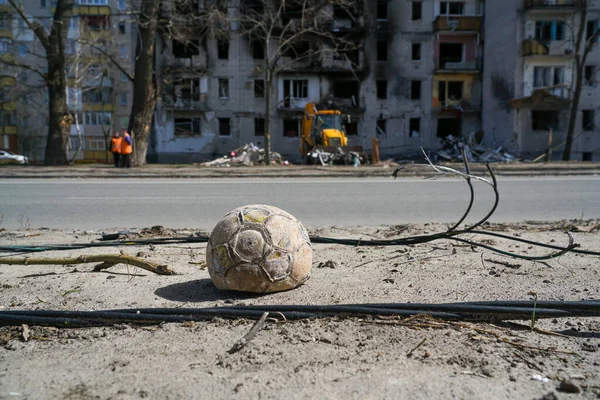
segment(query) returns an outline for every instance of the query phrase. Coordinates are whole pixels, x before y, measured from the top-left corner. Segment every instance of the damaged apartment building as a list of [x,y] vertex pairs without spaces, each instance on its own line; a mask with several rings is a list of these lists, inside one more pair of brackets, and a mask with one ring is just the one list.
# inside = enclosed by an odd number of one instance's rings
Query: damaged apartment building
[[[190,162],[207,160],[225,154],[249,142],[261,147],[265,145],[267,88],[265,79],[270,57],[280,52],[281,57],[273,74],[269,111],[271,148],[289,161],[300,161],[300,129],[305,105],[311,101],[321,109],[339,109],[346,115],[345,128],[351,146],[359,145],[369,152],[374,138],[378,138],[381,157],[419,157],[421,147],[434,150],[440,147],[440,139],[449,135],[464,136],[481,130],[482,21],[484,4],[478,0],[453,1],[431,0],[385,0],[287,1],[284,6],[278,0],[228,1],[201,1],[195,2],[172,2],[162,7],[163,21],[179,21],[162,28],[157,37],[156,52],[156,71],[160,94],[155,114],[153,134],[148,153],[159,162]],[[271,21],[273,37],[267,50],[243,21],[257,7],[270,7],[277,20]],[[322,3],[317,13],[307,18],[302,9]],[[289,36],[295,36],[291,46],[281,47]],[[178,19],[177,15],[194,15],[198,18]],[[297,33],[306,28],[306,35]]]
[[[598,127],[600,119],[600,93],[598,87],[598,69],[600,65],[600,49],[594,37],[600,26],[600,2],[579,0],[507,0],[502,2],[488,1],[486,7],[485,27],[486,31],[483,101],[484,106],[483,129],[491,144],[503,145],[510,151],[525,157],[535,159],[552,149],[554,159],[560,159],[568,128],[571,102],[577,86],[576,54],[583,54],[584,47],[589,44],[591,50],[582,64],[582,80],[580,101],[577,113],[571,155],[571,160],[600,161],[600,136]],[[576,48],[578,32],[582,33],[580,50]]]

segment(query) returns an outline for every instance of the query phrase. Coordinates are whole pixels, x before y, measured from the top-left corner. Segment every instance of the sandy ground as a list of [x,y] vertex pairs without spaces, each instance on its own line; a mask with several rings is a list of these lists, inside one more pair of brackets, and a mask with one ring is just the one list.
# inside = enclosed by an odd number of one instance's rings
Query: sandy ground
[[[25,327],[0,327],[0,399],[186,399],[191,398],[388,399],[392,398],[537,399],[600,398],[600,318],[539,320],[535,327],[555,334],[531,331],[528,320],[507,324],[449,322],[421,319],[339,318],[280,322],[270,321],[245,348],[231,355],[228,351],[254,324],[251,320],[214,318],[210,321],[139,326],[131,324],[94,328]],[[212,284],[204,264],[206,244],[179,244],[41,252],[36,257],[68,257],[89,254],[117,254],[121,251],[170,266],[179,275],[161,276],[120,264],[102,272],[92,272],[93,265],[0,266],[0,309],[89,310],[152,307],[195,307],[237,305],[363,303],[372,302],[442,302],[496,300],[528,300],[534,291],[540,300],[600,299],[599,257],[570,254],[545,262],[522,261],[446,240],[421,245],[401,247],[360,247],[314,244],[313,274],[309,282],[294,290],[261,296],[218,291]],[[484,228],[547,243],[567,244],[567,236],[560,229],[567,224],[583,248],[598,250],[600,242],[599,221],[577,221],[566,223],[487,224]],[[62,244],[97,241],[102,232],[38,230],[0,231],[0,245]],[[334,227],[312,227],[309,234],[346,238],[387,238],[442,231],[443,225],[406,226],[342,229]],[[479,236],[490,245],[529,255],[547,252],[527,245]],[[192,229],[176,231],[166,229],[153,234],[185,236],[197,233]]]

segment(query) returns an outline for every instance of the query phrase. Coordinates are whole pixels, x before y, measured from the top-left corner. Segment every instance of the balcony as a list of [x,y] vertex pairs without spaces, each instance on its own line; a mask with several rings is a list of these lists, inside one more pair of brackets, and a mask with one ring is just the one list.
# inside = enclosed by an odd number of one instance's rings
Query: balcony
[[527,39],[523,41],[522,46],[521,53],[523,57],[532,56],[570,56],[573,51],[573,44],[569,41],[551,41],[545,42],[534,39]]
[[581,6],[585,5],[585,0],[523,0],[524,9],[529,10],[533,10],[537,9],[542,10],[566,10],[570,11]]
[[441,60],[439,60],[436,69],[436,73],[470,73],[475,74],[481,72],[481,58],[476,58],[476,59],[458,62],[452,62]]
[[207,98],[207,94],[201,94],[200,96],[195,98],[184,96],[175,97],[171,95],[165,95],[163,98],[164,105],[167,109],[171,110],[192,111],[203,111],[208,110]]
[[482,28],[482,16],[466,16],[456,15],[448,16],[440,15],[435,19],[433,23],[433,27],[434,31],[457,31],[466,32],[464,31],[480,32]]

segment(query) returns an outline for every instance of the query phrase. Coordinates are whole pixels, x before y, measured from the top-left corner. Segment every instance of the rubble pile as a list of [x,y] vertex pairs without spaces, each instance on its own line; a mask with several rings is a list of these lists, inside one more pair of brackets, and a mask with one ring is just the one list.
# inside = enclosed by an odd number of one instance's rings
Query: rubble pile
[[509,162],[516,161],[515,157],[505,151],[501,146],[495,149],[488,148],[483,145],[483,138],[481,133],[471,133],[467,138],[457,137],[449,135],[441,139],[442,143],[442,148],[435,153],[435,161],[445,161],[458,162],[463,160],[462,150],[464,150],[468,162]]
[[[256,146],[252,142],[234,150],[229,154],[211,161],[199,164],[202,166],[215,167],[246,166],[261,165],[265,165],[265,150]],[[289,165],[289,161],[284,161],[281,155],[276,152],[271,152],[271,163],[278,165]]]
[[307,153],[308,164],[315,165],[352,165],[356,167],[367,164],[369,160],[364,153],[355,151],[345,151],[340,148],[335,148],[335,151],[328,151],[321,149],[315,149]]

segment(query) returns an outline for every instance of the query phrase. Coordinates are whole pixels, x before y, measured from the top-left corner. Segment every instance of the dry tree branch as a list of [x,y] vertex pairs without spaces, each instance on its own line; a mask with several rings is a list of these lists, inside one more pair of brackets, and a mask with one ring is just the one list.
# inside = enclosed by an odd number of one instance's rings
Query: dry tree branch
[[140,259],[136,257],[123,254],[118,255],[84,255],[73,258],[32,258],[28,257],[18,258],[0,258],[0,264],[11,265],[70,265],[101,262],[92,271],[97,272],[109,268],[117,264],[125,264],[135,266],[153,273],[160,275],[175,275],[174,271],[170,269],[165,265],[160,265]]

